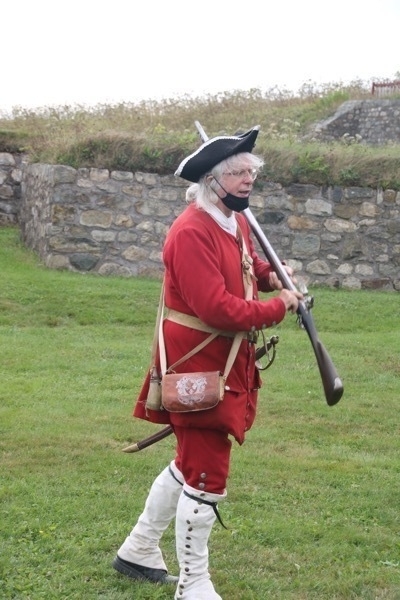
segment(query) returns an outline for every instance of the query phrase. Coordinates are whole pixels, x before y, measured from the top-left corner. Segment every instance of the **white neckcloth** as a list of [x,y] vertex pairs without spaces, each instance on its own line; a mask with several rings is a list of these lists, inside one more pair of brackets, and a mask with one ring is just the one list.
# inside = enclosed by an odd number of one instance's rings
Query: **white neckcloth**
[[234,213],[228,218],[216,205],[207,206],[205,210],[217,223],[223,230],[234,236],[236,236],[237,227],[237,223],[236,218]]

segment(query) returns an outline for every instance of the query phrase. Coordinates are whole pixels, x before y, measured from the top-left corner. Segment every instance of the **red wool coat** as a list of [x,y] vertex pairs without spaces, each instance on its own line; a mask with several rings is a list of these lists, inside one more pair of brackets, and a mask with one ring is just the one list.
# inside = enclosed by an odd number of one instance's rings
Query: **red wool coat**
[[[283,301],[276,296],[266,300],[258,300],[258,290],[265,292],[271,291],[268,282],[271,266],[257,255],[250,237],[247,221],[242,215],[236,215],[248,249],[253,259],[253,266],[257,281],[254,285],[253,300],[245,301],[240,248],[236,238],[222,229],[210,215],[190,204],[173,223],[165,241],[163,256],[165,267],[165,303],[167,307],[197,317],[212,327],[229,331],[249,331],[253,328],[258,330],[278,323],[284,318],[286,310]],[[244,339],[226,383],[229,388],[222,401],[215,407],[206,411],[183,413],[169,413],[165,411],[146,411],[145,406],[149,383],[149,375],[145,380],[134,410],[133,416],[159,423],[169,423],[177,426],[216,429],[224,431],[234,436],[239,443],[243,442],[246,432],[252,425],[255,417],[258,389],[261,383],[255,364],[255,347]],[[233,338],[219,336],[202,350],[176,368],[176,372],[224,371]],[[171,365],[201,342],[208,334],[165,320],[164,333],[167,357],[167,364]]]

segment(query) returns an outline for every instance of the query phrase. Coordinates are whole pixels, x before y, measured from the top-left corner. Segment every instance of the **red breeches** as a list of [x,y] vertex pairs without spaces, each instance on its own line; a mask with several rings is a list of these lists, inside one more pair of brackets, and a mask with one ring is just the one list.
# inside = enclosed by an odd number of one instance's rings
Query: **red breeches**
[[232,443],[227,433],[216,430],[188,428],[174,426],[174,431],[177,441],[175,462],[178,469],[182,472],[185,482],[193,488],[210,493],[224,494],[229,471],[231,447]]

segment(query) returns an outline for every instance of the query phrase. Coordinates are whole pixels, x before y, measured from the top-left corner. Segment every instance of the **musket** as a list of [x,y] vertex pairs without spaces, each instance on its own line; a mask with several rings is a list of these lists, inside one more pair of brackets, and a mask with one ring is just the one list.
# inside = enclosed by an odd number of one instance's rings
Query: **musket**
[[[333,406],[339,401],[342,396],[344,391],[342,382],[334,365],[327,351],[320,340],[312,317],[311,310],[313,303],[312,299],[305,299],[299,302],[297,312],[300,325],[305,329],[309,337],[317,362],[322,382],[326,400],[329,406]],[[242,211],[253,233],[257,239],[268,261],[271,265],[276,273],[284,288],[293,291],[297,291],[296,286],[288,274],[251,211],[249,207]],[[195,124],[202,141],[206,142],[208,137],[199,122],[195,120]]]

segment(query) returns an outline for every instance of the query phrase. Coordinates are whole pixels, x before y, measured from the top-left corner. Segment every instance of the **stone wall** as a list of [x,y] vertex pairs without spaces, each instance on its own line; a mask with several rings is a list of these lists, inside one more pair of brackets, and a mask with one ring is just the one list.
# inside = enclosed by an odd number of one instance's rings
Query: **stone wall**
[[185,186],[172,176],[163,177],[153,174],[112,171],[97,169],[74,169],[69,166],[33,164],[25,167],[22,182],[22,197],[19,221],[23,240],[27,246],[35,250],[46,265],[51,268],[64,268],[72,270],[97,272],[102,275],[143,276],[160,276],[162,271],[161,247],[169,226],[182,209]]
[[[161,249],[168,227],[185,206],[186,182],[172,176],[91,169],[79,169],[58,165],[30,164],[23,168],[19,221],[22,237],[26,245],[36,251],[45,265],[51,268],[62,268],[84,272],[89,271],[103,275],[142,276],[160,277],[162,272]],[[285,188],[279,184],[257,181],[251,199],[251,209],[278,255],[289,262],[309,285],[321,284],[336,287],[400,290],[400,193],[362,188],[326,188],[310,185],[292,185]]]
[[312,126],[310,137],[326,142],[346,138],[364,144],[377,146],[392,143],[400,143],[400,100],[378,100],[350,101],[343,103],[333,116]]
[[0,226],[9,225],[14,225],[18,223],[18,216],[20,203],[21,191],[22,168],[24,164],[24,157],[21,155],[15,155],[8,153],[0,153]]

